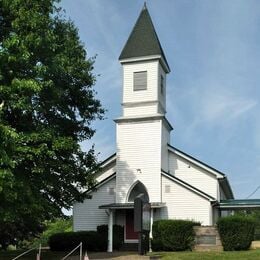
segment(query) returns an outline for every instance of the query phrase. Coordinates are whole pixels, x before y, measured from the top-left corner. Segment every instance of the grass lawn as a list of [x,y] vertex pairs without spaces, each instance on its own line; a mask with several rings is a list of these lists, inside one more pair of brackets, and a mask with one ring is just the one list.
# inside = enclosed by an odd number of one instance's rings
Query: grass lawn
[[241,251],[229,252],[160,252],[156,252],[149,254],[152,256],[160,255],[162,260],[168,260],[172,259],[177,260],[204,260],[215,259],[219,260],[222,259],[243,260],[253,260],[260,259],[260,249],[256,249],[258,250]]

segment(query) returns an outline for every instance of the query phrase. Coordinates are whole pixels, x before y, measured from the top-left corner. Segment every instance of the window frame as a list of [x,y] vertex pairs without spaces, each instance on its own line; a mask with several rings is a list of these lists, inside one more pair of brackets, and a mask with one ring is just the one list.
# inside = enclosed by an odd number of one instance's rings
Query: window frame
[[[135,71],[137,72],[133,72],[133,91],[142,91],[147,90],[148,72],[146,71]],[[140,84],[142,83],[137,84],[135,84],[139,82],[137,81],[144,81],[145,84]],[[145,78],[141,78],[140,74],[144,74],[145,76]],[[138,76],[139,74],[139,78],[135,78]],[[144,85],[144,87],[141,86]]]

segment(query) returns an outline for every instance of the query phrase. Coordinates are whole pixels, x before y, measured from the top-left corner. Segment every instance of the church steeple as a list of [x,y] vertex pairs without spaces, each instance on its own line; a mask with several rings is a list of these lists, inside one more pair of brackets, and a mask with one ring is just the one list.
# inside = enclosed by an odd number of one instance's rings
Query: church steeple
[[150,16],[146,6],[144,6],[128,39],[119,58],[123,71],[123,75],[122,116],[116,119],[117,139],[116,186],[116,203],[125,203],[128,199],[134,184],[138,181],[144,184],[151,202],[161,202],[161,168],[168,172],[168,150],[167,145],[170,141],[170,134],[172,127],[165,117],[166,111],[166,78],[170,70]]
[[123,112],[123,117],[139,118],[140,116],[151,117],[158,115],[165,115],[166,111],[166,77],[170,70],[170,69],[165,56],[146,5],[144,5],[131,33],[120,55],[119,60],[123,68],[123,98],[122,102]]
[[168,73],[170,69],[163,50],[151,19],[150,15],[145,4],[130,35],[119,57],[119,60],[122,61],[127,59],[138,58],[149,56],[155,56],[163,61]]

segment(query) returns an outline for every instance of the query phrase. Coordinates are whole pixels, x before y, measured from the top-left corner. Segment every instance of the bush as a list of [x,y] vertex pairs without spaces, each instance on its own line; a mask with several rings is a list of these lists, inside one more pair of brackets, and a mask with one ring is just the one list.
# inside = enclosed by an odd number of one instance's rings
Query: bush
[[[113,225],[113,249],[119,250],[121,247],[124,241],[124,228],[122,226],[118,225]],[[103,236],[107,239],[108,236],[108,225],[101,225],[97,227],[97,232]],[[106,246],[107,244],[107,240],[106,241]]]
[[[51,250],[56,251],[72,250],[74,248],[82,242],[83,244],[83,249],[90,251],[107,251],[108,225],[102,225],[97,227],[97,231],[85,231],[71,232],[59,233],[51,235],[49,239],[49,245]],[[124,227],[117,225],[113,225],[113,248],[118,249],[122,246],[124,239]]]
[[107,247],[107,237],[105,237],[101,234],[95,231],[81,231],[77,232],[73,232],[57,233],[49,237],[49,245],[51,250],[56,251],[62,251],[71,250],[81,243],[82,241],[82,245],[84,250],[93,251],[106,251]]
[[251,217],[243,216],[227,216],[229,217],[224,217],[219,219],[217,223],[218,230],[220,235],[223,247],[225,251],[244,250],[248,250],[254,237],[255,222],[254,221]]
[[153,223],[153,232],[152,249],[155,251],[178,251],[191,250],[194,244],[195,240],[195,233],[193,229],[194,225],[200,225],[200,224],[192,221],[184,220],[158,220]]

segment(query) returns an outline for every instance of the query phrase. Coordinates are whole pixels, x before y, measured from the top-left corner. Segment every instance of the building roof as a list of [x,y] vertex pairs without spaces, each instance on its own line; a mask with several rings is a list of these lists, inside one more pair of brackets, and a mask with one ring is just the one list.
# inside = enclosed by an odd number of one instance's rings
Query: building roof
[[167,61],[156,32],[146,5],[145,4],[131,33],[120,55],[119,60],[133,58],[148,56],[155,55],[160,55],[168,67],[169,68]]
[[222,209],[245,209],[256,208],[260,208],[260,199],[229,199],[227,200],[221,200],[219,204],[219,208]]
[[100,163],[101,168],[102,167],[105,167],[106,166],[112,162],[114,162],[116,159],[116,153],[112,154],[112,155],[108,157]]

